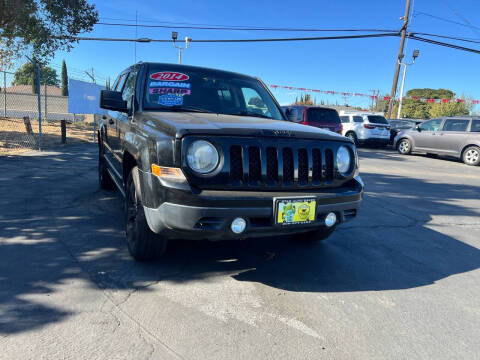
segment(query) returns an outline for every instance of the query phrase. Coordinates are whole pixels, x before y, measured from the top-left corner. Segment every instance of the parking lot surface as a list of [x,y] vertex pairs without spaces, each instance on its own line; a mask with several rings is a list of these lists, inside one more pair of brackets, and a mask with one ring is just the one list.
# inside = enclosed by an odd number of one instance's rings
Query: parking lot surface
[[360,149],[360,169],[366,185],[365,199],[357,219],[343,225],[326,242],[306,245],[289,238],[259,239],[223,242],[196,242],[185,240],[172,243],[166,257],[160,263],[136,264],[129,256],[124,243],[122,201],[119,193],[99,190],[97,180],[97,148],[92,144],[50,152],[33,152],[0,160],[0,359],[274,359],[433,358],[437,359],[478,358],[480,351],[480,167],[472,168],[454,160],[433,159],[420,155],[402,156],[390,150]]

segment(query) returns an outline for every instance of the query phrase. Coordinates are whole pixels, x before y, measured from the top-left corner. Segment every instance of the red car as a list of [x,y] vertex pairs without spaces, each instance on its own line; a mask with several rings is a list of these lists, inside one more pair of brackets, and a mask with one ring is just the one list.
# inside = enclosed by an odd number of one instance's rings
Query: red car
[[289,119],[293,121],[307,125],[329,130],[342,135],[342,126],[340,118],[336,110],[325,107],[301,105],[293,105],[291,106],[283,106],[282,108]]

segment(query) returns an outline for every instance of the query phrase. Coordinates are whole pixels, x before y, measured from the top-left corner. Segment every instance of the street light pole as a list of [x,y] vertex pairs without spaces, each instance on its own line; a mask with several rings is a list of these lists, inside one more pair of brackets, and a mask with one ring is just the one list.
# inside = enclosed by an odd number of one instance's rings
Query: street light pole
[[178,32],[172,32],[172,36],[173,46],[179,50],[178,60],[178,64],[181,64],[182,52],[182,50],[187,49],[191,40],[191,38],[187,37],[185,37],[185,47],[178,46],[176,45],[176,41],[178,37]]
[[413,65],[414,64],[416,59],[419,55],[419,50],[414,50],[412,57],[412,62],[410,63],[402,63],[401,60],[404,56],[398,58],[399,65],[404,65],[403,72],[401,85],[400,94],[399,105],[397,114],[397,118],[400,119],[401,117],[401,111],[403,102],[403,98],[405,81],[407,66]]

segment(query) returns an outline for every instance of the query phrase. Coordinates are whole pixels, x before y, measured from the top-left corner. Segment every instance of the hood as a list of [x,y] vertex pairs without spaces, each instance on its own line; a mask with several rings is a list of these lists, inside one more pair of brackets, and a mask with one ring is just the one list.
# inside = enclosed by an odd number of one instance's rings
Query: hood
[[273,120],[255,117],[204,113],[180,112],[165,112],[145,112],[139,113],[135,116],[141,117],[145,124],[177,138],[181,138],[187,135],[219,135],[242,136],[283,137],[309,139],[314,139],[350,142],[350,140],[343,136],[329,131],[309,126],[281,120]]

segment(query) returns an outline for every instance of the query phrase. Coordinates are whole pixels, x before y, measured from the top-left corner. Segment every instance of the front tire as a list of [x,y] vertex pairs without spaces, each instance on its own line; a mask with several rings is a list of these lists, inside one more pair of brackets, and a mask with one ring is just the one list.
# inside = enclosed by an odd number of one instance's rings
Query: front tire
[[150,261],[158,259],[165,253],[168,240],[151,231],[146,218],[142,203],[139,182],[138,167],[134,167],[128,176],[126,185],[125,208],[125,215],[126,237],[127,245],[130,255],[137,261]]
[[407,155],[411,153],[412,149],[412,146],[410,140],[403,138],[405,139],[401,139],[397,146],[397,149],[399,153],[403,155]]
[[462,159],[465,164],[471,166],[476,166],[480,164],[480,148],[476,146],[471,146],[466,149],[465,150],[462,155]]
[[294,235],[295,239],[298,239],[299,241],[306,242],[318,242],[326,240],[334,231],[336,227],[337,226],[333,226],[329,228],[323,227],[317,230],[307,232]]

